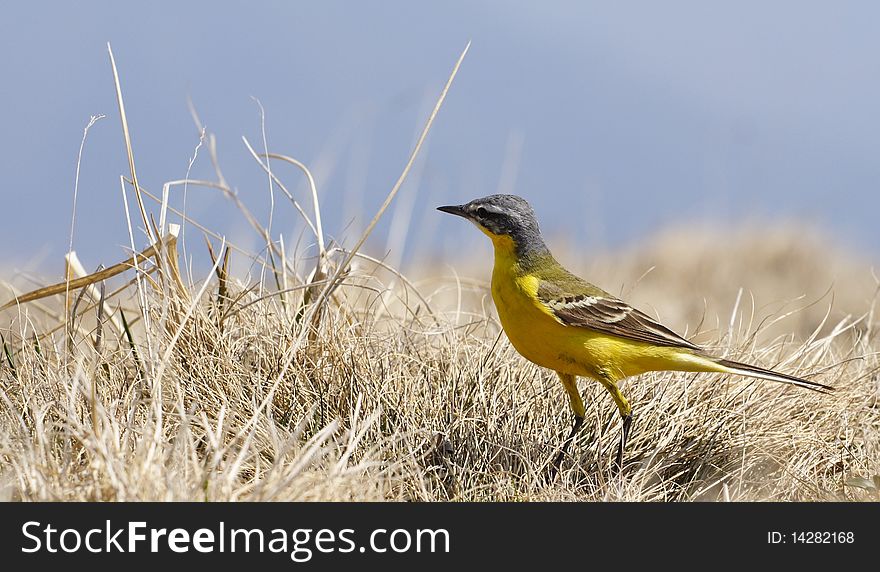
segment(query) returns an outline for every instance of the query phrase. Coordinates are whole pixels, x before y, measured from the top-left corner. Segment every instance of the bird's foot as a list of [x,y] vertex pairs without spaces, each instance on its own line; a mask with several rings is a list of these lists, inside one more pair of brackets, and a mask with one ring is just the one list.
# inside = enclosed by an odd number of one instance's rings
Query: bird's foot
[[619,444],[614,470],[615,474],[619,473],[622,469],[623,465],[623,455],[632,423],[632,415],[631,413],[623,417],[623,424],[621,440]]
[[570,433],[563,443],[559,451],[553,460],[548,466],[546,474],[546,481],[548,484],[554,482],[559,470],[562,460],[566,454],[571,443],[583,424],[584,417],[579,416],[575,416],[575,421]]

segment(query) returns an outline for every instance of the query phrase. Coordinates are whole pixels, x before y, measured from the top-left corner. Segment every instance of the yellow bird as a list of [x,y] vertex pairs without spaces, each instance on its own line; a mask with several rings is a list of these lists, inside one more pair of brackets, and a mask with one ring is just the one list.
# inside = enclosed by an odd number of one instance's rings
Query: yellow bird
[[576,384],[577,376],[591,377],[601,383],[614,399],[622,418],[623,430],[616,461],[619,469],[632,420],[632,407],[617,386],[620,380],[647,372],[667,370],[734,374],[795,385],[817,391],[828,392],[834,388],[797,377],[714,356],[616,297],[572,274],[556,261],[542,238],[533,209],[525,199],[514,195],[491,195],[462,205],[442,206],[437,210],[467,218],[492,240],[495,258],[491,284],[491,291],[503,329],[517,351],[529,361],[556,372],[566,391],[575,419],[572,429],[551,466],[551,475],[555,473],[568,447],[584,421],[585,408]]

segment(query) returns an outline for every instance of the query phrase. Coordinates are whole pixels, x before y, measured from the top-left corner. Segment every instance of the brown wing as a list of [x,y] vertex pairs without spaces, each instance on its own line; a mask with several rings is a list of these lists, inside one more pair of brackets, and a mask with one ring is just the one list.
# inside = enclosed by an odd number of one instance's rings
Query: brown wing
[[554,288],[544,283],[537,293],[541,301],[561,323],[569,326],[585,328],[624,338],[662,346],[687,348],[697,350],[701,348],[677,334],[642,312],[597,288],[591,287],[588,293],[563,295]]

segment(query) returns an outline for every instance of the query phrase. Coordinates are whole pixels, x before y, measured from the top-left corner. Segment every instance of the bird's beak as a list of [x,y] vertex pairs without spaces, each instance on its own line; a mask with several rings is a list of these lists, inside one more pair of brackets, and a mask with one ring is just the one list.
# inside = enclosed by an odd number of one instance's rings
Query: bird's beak
[[447,213],[463,217],[465,218],[469,218],[464,209],[463,205],[452,205],[448,206],[443,206],[437,207],[437,210]]

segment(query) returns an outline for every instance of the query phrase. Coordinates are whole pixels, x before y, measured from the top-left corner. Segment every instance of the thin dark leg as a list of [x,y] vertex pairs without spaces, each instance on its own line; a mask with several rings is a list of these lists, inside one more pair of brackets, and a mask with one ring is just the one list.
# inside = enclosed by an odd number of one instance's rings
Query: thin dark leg
[[616,460],[616,468],[618,471],[622,468],[623,454],[629,434],[632,421],[632,415],[631,413],[623,417],[623,426],[622,437],[620,443]]
[[560,450],[549,467],[548,476],[548,482],[552,482],[555,478],[558,472],[561,462],[574,438],[580,429],[584,421],[584,417],[580,416],[575,416],[575,421],[570,433],[563,443]]

